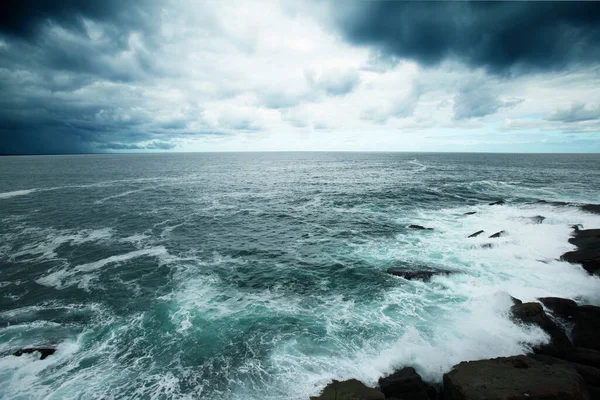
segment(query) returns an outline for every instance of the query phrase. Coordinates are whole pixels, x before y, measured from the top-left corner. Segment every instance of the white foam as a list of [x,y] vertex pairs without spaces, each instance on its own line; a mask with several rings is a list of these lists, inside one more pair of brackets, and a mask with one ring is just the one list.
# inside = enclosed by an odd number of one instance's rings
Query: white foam
[[18,196],[22,196],[27,195],[33,193],[37,191],[37,189],[29,189],[25,190],[20,190],[8,192],[0,193],[0,199],[6,199]]
[[126,253],[108,257],[94,262],[83,264],[70,268],[62,268],[43,277],[36,280],[39,284],[60,289],[71,286],[76,285],[82,289],[89,290],[90,283],[97,277],[92,273],[108,265],[119,263],[131,260],[142,256],[159,257],[168,254],[166,250],[163,246],[158,246],[145,249],[137,250]]

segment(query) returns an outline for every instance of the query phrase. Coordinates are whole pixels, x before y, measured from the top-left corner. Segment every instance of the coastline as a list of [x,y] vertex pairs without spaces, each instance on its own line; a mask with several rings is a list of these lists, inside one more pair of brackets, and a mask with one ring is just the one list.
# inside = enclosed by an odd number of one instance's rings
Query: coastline
[[[510,308],[511,319],[518,324],[536,325],[550,337],[548,343],[533,347],[530,353],[513,356],[460,362],[444,373],[442,383],[425,382],[412,366],[408,365],[396,370],[391,374],[379,378],[377,387],[368,387],[358,380],[333,381],[324,388],[318,396],[312,396],[309,400],[443,400],[508,399],[600,399],[600,336],[600,307],[578,303],[574,300],[556,297],[544,297],[535,302],[524,303],[520,300],[511,296],[514,305]],[[577,246],[575,250],[564,253],[559,259],[572,264],[578,264],[592,276],[600,274],[600,229],[584,229],[579,225],[573,225],[569,243]],[[391,268],[388,273],[407,279],[430,279],[434,271],[405,272]],[[582,210],[595,214],[600,214],[600,205],[587,204],[579,206]],[[432,229],[417,225],[409,225],[410,229],[427,230]],[[489,238],[499,238],[505,231],[493,233]],[[504,206],[504,201],[500,200],[488,206]],[[478,231],[467,237],[476,237],[484,232]],[[536,223],[542,223],[544,218],[538,215]],[[452,271],[439,271],[435,273],[448,274]],[[464,214],[472,215],[473,211]]]

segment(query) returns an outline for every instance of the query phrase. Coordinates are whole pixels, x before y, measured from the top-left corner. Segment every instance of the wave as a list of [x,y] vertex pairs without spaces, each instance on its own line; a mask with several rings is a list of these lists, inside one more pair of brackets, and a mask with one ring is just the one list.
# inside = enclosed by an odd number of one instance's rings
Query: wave
[[24,196],[35,192],[39,190],[37,189],[28,189],[26,190],[20,190],[8,192],[0,193],[0,199],[6,199],[18,196]]

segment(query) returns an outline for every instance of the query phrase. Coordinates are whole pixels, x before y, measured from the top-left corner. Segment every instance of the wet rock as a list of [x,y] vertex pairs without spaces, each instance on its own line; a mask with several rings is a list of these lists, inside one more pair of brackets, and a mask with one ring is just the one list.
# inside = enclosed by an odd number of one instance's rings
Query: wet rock
[[527,219],[533,224],[539,224],[543,223],[543,221],[547,218],[545,217],[540,215],[536,215],[538,216],[530,217]]
[[446,275],[451,273],[451,271],[443,270],[425,270],[417,271],[398,268],[393,267],[388,269],[386,273],[396,276],[402,277],[408,280],[428,280],[432,277],[436,275]]
[[588,204],[580,207],[582,210],[588,212],[596,214],[600,214],[600,205],[592,204]]
[[516,298],[512,296],[509,296],[514,305],[519,305],[524,303],[519,299]]
[[576,231],[579,231],[581,227],[582,229],[583,227],[583,225],[579,224],[574,224],[576,225],[572,225],[571,228]]
[[561,260],[576,264],[580,264],[585,270],[591,274],[593,274],[600,270],[600,251],[593,249],[579,249],[579,250],[568,252],[561,256]]
[[351,379],[346,381],[334,381],[325,387],[321,394],[317,396],[310,397],[310,400],[384,400],[385,398],[384,394],[380,391],[376,389],[367,387],[361,382],[355,379]]
[[38,353],[41,355],[39,360],[43,360],[56,352],[56,349],[52,348],[23,348],[25,349],[20,349],[12,354],[15,356],[20,356],[24,354]]
[[469,238],[476,237],[480,235],[480,234],[484,232],[484,230],[480,230],[476,232],[475,232],[472,234],[467,237]]
[[519,322],[538,325],[542,329],[551,337],[550,346],[561,348],[566,347],[571,347],[572,345],[564,331],[546,315],[540,303],[532,302],[512,306],[511,311],[513,319]]
[[408,227],[409,229],[424,230],[433,230],[433,228],[430,228],[424,227],[420,225],[409,225]]
[[520,356],[465,362],[455,365],[452,370],[444,375],[444,399],[449,400],[506,400],[578,399],[585,400],[590,398],[584,381],[574,368],[566,364],[549,364],[538,361],[529,356]]
[[498,200],[498,201],[490,203],[489,204],[490,206],[499,205],[503,205],[506,203],[502,200]]
[[576,230],[573,235],[573,237],[569,239],[569,242],[577,246],[578,250],[567,252],[561,256],[561,260],[573,263],[581,264],[585,270],[592,274],[600,271],[600,229],[590,229],[588,230]]
[[464,215],[472,215],[476,214],[476,211],[470,211],[472,212],[466,212],[462,214]]
[[506,233],[507,232],[503,230],[498,232],[497,232],[493,234],[490,236],[488,237],[491,238],[498,238],[505,235]]
[[574,368],[582,377],[587,384],[590,385],[600,386],[600,369],[587,365],[571,362],[547,355],[536,354],[531,356],[533,358],[540,362],[544,362],[548,364],[567,364]]
[[380,389],[388,399],[391,398],[396,398],[406,400],[433,400],[437,397],[437,393],[435,389],[423,382],[419,374],[411,367],[405,367],[393,373],[392,375],[379,379],[379,385]]
[[557,358],[575,363],[591,366],[600,369],[600,352],[595,350],[580,347],[560,348],[548,346],[543,348],[535,349],[536,354],[548,355]]
[[556,316],[566,319],[570,319],[574,316],[577,311],[578,306],[576,302],[572,300],[568,299],[561,298],[555,297],[546,297],[542,298],[537,299]]
[[483,244],[479,247],[486,249],[488,249],[493,248],[493,244],[489,243],[484,243],[486,244]]
[[574,325],[572,334],[574,346],[588,348],[600,351],[600,340],[599,336],[600,328],[600,308],[598,307],[586,305],[578,307],[574,319]]

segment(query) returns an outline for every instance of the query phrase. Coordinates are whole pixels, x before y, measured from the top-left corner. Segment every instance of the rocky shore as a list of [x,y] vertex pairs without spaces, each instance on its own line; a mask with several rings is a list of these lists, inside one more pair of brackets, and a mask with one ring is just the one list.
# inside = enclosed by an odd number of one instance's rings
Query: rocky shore
[[[572,300],[554,297],[548,297],[525,303],[515,297],[510,311],[512,320],[520,324],[536,325],[547,333],[550,338],[548,343],[534,348],[531,354],[458,363],[443,375],[443,385],[424,382],[414,368],[407,366],[379,379],[377,388],[368,387],[358,380],[334,381],[325,387],[319,396],[311,397],[310,400],[480,400],[487,399],[491,400],[600,399],[600,307],[579,304]],[[573,226],[573,233],[569,241],[577,249],[561,255],[561,260],[580,265],[591,275],[600,275],[600,229],[582,229],[578,226]],[[452,271],[403,271],[399,269],[389,269],[388,273],[407,279],[429,279],[435,274],[448,274]],[[582,209],[587,212],[600,213],[600,205],[584,205]],[[544,218],[538,215],[532,223],[542,223]],[[492,234],[489,238],[495,238],[504,235],[503,231]],[[412,224],[409,229],[429,229]],[[499,206],[505,203],[500,200],[489,205]],[[476,237],[484,232],[478,231],[468,237]]]

